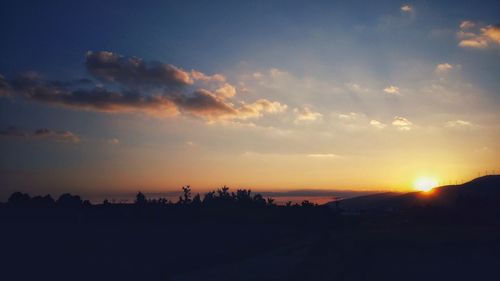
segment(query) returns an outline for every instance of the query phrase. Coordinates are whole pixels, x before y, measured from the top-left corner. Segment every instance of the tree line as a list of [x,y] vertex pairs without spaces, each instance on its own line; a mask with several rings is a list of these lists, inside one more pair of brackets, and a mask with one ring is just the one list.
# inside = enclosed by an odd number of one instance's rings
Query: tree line
[[[167,206],[202,207],[224,208],[235,207],[247,208],[264,207],[273,207],[278,206],[272,197],[265,198],[262,194],[254,193],[249,189],[237,189],[234,193],[226,185],[220,188],[206,193],[202,196],[198,193],[193,196],[191,187],[188,185],[182,187],[182,193],[177,202],[173,202],[165,198],[160,198],[148,199],[145,194],[139,191],[137,194],[133,205],[141,207],[150,206]],[[7,205],[23,207],[62,207],[71,208],[88,207],[98,205],[106,206],[119,205],[124,205],[113,203],[106,199],[100,204],[93,204],[88,200],[83,200],[80,196],[67,193],[62,194],[56,200],[50,195],[31,197],[28,193],[14,192],[8,199]],[[285,203],[284,207],[294,207],[311,208],[319,205],[312,203],[307,200],[303,200],[300,204],[289,201]]]

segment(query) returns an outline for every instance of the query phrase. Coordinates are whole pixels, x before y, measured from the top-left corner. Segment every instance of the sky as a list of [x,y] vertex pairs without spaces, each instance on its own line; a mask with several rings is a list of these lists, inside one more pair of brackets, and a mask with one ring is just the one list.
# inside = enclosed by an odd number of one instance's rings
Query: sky
[[17,190],[37,194],[69,192],[85,195],[116,194],[141,190],[147,192],[169,192],[189,183],[195,191],[203,191],[223,186],[270,191],[306,190],[411,190],[415,180],[423,176],[433,178],[441,184],[457,182],[500,170],[500,1],[102,1],[3,1],[0,5],[0,151],[0,199]]

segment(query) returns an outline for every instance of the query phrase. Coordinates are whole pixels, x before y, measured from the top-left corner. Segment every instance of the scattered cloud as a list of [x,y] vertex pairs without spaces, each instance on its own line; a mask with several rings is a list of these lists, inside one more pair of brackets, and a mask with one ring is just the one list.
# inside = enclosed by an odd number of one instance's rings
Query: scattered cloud
[[398,129],[403,131],[407,131],[411,130],[412,122],[405,118],[404,117],[396,116],[393,121],[392,124],[394,126]]
[[469,30],[476,26],[473,22],[465,21],[460,24],[460,29],[457,33],[457,36],[460,41],[458,45],[461,47],[468,48],[483,49],[500,46],[500,25],[489,25],[482,27],[477,30]]
[[269,113],[274,114],[284,112],[286,111],[288,107],[286,104],[282,104],[278,102],[272,102],[266,99],[260,99],[255,102],[248,104],[244,104],[237,110],[238,114],[238,118],[242,119],[260,117],[264,113]]
[[460,26],[459,26],[461,30],[465,30],[470,29],[474,27],[475,27],[475,23],[469,20],[465,20],[460,23]]
[[362,87],[362,86],[356,83],[347,83],[345,84],[348,90],[355,93],[365,93],[369,91],[369,89],[367,88]]
[[328,153],[326,154],[309,154],[306,156],[313,158],[337,158],[338,156],[339,155]]
[[308,106],[301,108],[302,109],[296,108],[294,110],[295,115],[296,113],[295,123],[313,122],[321,119],[322,118],[322,114],[321,113],[312,111]]
[[360,114],[353,112],[351,112],[347,114],[339,114],[338,117],[339,119],[349,121],[353,121],[357,119],[359,115]]
[[116,138],[110,138],[112,139],[108,139],[107,142],[108,144],[112,145],[116,145],[120,144],[120,140]]
[[280,70],[276,68],[272,68],[269,70],[269,74],[271,78],[278,78],[280,77],[288,74],[287,72]]
[[29,132],[24,130],[21,130],[12,126],[0,132],[0,137],[5,137],[25,139],[40,140],[51,140],[61,142],[76,143],[80,142],[80,137],[73,133],[69,131],[55,131],[50,129],[44,128],[38,129],[33,132]]
[[445,123],[445,127],[452,128],[469,128],[473,126],[473,125],[471,122],[458,119],[459,120],[455,120],[449,121]]
[[400,7],[402,8],[400,8],[402,12],[409,13],[413,11],[414,10],[413,6],[409,5],[411,4],[406,4],[402,6]]
[[387,126],[379,121],[375,120],[371,120],[370,123],[370,125],[376,128],[381,129],[385,128]]
[[396,86],[391,85],[383,89],[384,92],[391,95],[399,95],[400,93],[400,88]]
[[265,76],[260,72],[254,72],[252,75],[253,78],[257,80],[259,80],[263,78]]
[[454,67],[450,64],[448,63],[440,63],[442,64],[438,64],[435,69],[435,73],[439,75],[443,75],[448,73],[453,70]]

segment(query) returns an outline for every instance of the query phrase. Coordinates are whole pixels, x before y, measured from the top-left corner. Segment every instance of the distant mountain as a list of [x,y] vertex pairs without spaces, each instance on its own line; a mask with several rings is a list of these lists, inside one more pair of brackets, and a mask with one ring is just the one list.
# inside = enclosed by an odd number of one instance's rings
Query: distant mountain
[[[344,209],[353,211],[374,210],[384,210],[399,209],[420,206],[431,206],[453,208],[471,207],[483,209],[500,208],[500,174],[480,177],[460,185],[450,185],[438,187],[429,192],[419,192],[401,193],[389,192],[351,198],[340,201],[339,206]],[[336,202],[331,202],[327,205],[336,206]]]

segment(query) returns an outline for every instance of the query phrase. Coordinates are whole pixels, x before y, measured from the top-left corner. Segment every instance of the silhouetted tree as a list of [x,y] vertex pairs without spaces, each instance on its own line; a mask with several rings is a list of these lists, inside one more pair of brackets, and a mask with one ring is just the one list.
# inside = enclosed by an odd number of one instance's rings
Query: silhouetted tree
[[168,204],[168,200],[165,198],[159,198],[158,200],[158,204],[163,205],[164,205]]
[[32,198],[30,203],[32,206],[39,207],[51,207],[55,205],[55,201],[50,195],[49,195],[42,196],[36,196]]
[[236,199],[237,203],[241,206],[241,205],[245,206],[253,204],[252,203],[251,190],[239,189],[238,189],[236,193]]
[[84,200],[82,203],[82,204],[84,207],[88,207],[92,206],[91,202],[88,200]]
[[17,192],[15,192],[9,197],[8,202],[9,204],[16,205],[27,205],[31,199],[29,195],[25,193]]
[[138,192],[136,196],[135,204],[140,205],[145,205],[147,202],[146,196],[141,192]]
[[191,203],[191,189],[189,185],[182,187],[183,193],[183,195],[179,197],[179,204],[184,204],[186,205]]
[[273,202],[276,201],[272,198],[267,198],[267,205],[270,206],[274,206],[277,205]]
[[63,194],[57,199],[56,204],[59,206],[63,207],[74,208],[82,206],[82,201],[79,195],[71,195],[70,193],[66,193],[64,194]]
[[253,203],[257,205],[258,206],[264,206],[266,205],[266,201],[261,194],[255,194],[253,198]]
[[207,193],[206,192],[203,199],[202,204],[206,206],[210,206],[214,204],[215,200],[215,191],[211,191]]
[[201,199],[200,194],[196,194],[193,198],[191,205],[195,206],[196,207],[202,206],[201,205],[202,203]]
[[304,207],[314,207],[315,205],[309,201],[308,200],[304,200],[303,202],[302,200],[301,206]]

